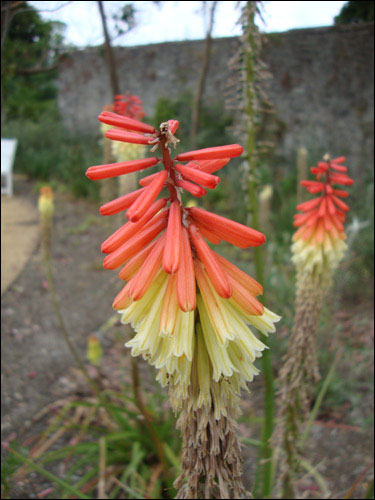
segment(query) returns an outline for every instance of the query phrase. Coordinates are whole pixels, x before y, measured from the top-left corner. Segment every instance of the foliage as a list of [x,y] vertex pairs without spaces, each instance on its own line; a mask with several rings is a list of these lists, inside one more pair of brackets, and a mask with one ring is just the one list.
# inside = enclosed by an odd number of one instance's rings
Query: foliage
[[350,0],[343,6],[340,12],[334,19],[335,24],[348,24],[374,21],[374,2],[372,1]]
[[[97,493],[102,486],[108,498],[171,498],[173,489],[172,481],[178,467],[179,440],[172,417],[161,394],[154,394],[153,400],[149,402],[149,411],[152,416],[153,424],[158,431],[158,437],[163,444],[167,469],[166,473],[162,468],[157,455],[154,442],[137,408],[135,400],[127,395],[131,392],[131,388],[125,385],[122,392],[105,391],[101,394],[107,398],[105,408],[94,398],[84,398],[57,402],[44,431],[30,449],[20,448],[15,442],[11,446],[2,467],[2,493],[7,494],[11,487],[33,471],[48,480],[53,489],[53,497],[58,498],[69,498],[73,492],[77,498],[96,498]],[[59,472],[55,475],[56,467]]]
[[118,12],[117,12],[112,15],[112,19],[114,20],[115,24],[116,37],[123,35],[127,33],[133,29],[136,25],[136,21],[135,17],[136,11],[133,4],[132,3],[126,4],[120,8]]
[[50,115],[42,115],[39,121],[27,120],[13,120],[6,123],[2,133],[4,137],[15,137],[19,140],[15,161],[15,171],[26,174],[29,178],[44,181],[56,180],[66,188],[72,191],[75,196],[84,196],[98,197],[98,185],[89,181],[84,174],[88,165],[100,162],[101,153],[98,139],[90,135],[77,137],[72,133],[67,132],[62,123]]
[[40,118],[40,114],[46,111],[56,115],[56,100],[57,90],[53,80],[56,76],[55,63],[62,48],[62,32],[64,28],[64,23],[42,20],[36,10],[25,2],[19,2],[17,8],[11,11],[8,29],[2,55],[2,97],[5,116],[16,118],[28,118],[36,120]]

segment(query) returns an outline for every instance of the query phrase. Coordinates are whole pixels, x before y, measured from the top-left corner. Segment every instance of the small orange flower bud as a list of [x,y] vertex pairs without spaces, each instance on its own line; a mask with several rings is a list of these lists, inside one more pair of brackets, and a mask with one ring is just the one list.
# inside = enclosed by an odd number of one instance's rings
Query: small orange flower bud
[[181,232],[181,218],[180,205],[178,201],[173,201],[170,206],[170,210],[166,235],[166,242],[163,257],[163,270],[169,274],[173,274],[178,270],[180,263]]
[[126,213],[127,218],[133,222],[135,222],[141,218],[146,212],[158,196],[163,187],[165,181],[166,181],[168,174],[166,170],[165,170],[158,173],[158,174],[152,182],[135,201]]
[[116,163],[90,167],[86,172],[87,177],[92,180],[97,180],[110,178],[130,173],[148,168],[157,165],[159,159],[155,157],[139,160]]
[[147,137],[137,133],[127,132],[122,130],[116,129],[109,129],[105,134],[106,138],[123,142],[138,144],[150,145],[150,144],[153,139],[152,135]]
[[181,247],[180,266],[177,272],[177,294],[179,306],[185,312],[194,310],[196,306],[196,291],[194,269],[193,261],[187,228],[183,227],[181,235]]

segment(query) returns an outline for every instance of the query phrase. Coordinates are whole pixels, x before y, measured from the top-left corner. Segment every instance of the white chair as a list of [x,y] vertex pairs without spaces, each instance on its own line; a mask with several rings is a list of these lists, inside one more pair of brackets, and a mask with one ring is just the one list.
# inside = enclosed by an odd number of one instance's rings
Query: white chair
[[5,194],[9,196],[13,196],[13,178],[12,174],[13,166],[17,145],[17,139],[5,139],[1,138],[1,177],[5,179],[5,186],[1,185],[1,194]]

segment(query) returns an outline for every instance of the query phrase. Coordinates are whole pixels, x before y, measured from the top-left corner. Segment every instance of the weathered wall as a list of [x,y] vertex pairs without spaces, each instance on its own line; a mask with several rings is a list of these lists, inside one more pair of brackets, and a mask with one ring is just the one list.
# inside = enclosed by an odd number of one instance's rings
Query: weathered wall
[[[373,135],[374,131],[373,108],[374,101],[373,92],[374,73],[373,62],[373,23],[299,30],[270,35],[264,49],[263,57],[272,75],[266,92],[274,107],[280,131],[276,150],[283,161],[290,162],[299,146],[305,146],[313,156],[328,151],[334,154],[348,154],[352,174],[358,174],[373,163]],[[174,97],[186,89],[195,90],[202,59],[204,41],[187,41],[126,48],[115,48],[122,90],[137,94],[143,100],[146,113],[151,116],[155,104],[160,96]],[[74,52],[60,62],[58,82],[59,92],[59,107],[66,125],[73,130],[98,130],[96,118],[103,106],[111,101],[110,87],[103,54],[96,48]],[[238,48],[238,38],[215,39],[205,95],[207,99],[223,99],[228,89],[227,80],[234,75],[227,65]]]

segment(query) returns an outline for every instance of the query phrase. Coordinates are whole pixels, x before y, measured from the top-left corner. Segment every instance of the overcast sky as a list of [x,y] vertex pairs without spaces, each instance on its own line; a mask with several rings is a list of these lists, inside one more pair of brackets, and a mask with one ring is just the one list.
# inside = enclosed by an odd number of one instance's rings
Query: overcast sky
[[[202,1],[164,1],[158,6],[151,1],[137,1],[133,2],[113,1],[104,1],[104,7],[111,27],[110,15],[115,12],[126,3],[133,3],[137,11],[136,16],[137,26],[129,33],[115,40],[114,45],[140,45],[170,41],[193,39],[199,39],[204,37],[204,22],[201,12]],[[273,32],[299,28],[332,25],[334,16],[338,14],[345,1],[263,1],[263,17],[266,25],[258,19],[257,23],[262,31]],[[39,10],[41,15],[46,19],[61,21],[67,24],[65,33],[66,41],[80,47],[91,45],[97,45],[103,42],[102,28],[96,1],[30,1],[29,3]],[[236,8],[238,1],[220,1],[218,5],[215,18],[214,37],[236,36],[240,34],[240,29],[237,23],[240,11]]]

